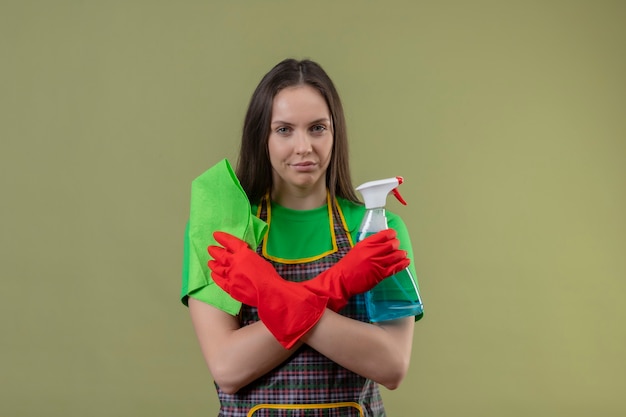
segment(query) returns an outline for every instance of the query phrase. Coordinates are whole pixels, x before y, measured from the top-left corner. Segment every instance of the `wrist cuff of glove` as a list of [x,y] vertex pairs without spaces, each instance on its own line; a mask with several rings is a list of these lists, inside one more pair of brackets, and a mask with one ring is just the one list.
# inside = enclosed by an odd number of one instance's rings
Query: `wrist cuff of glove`
[[324,313],[329,301],[327,297],[314,296],[304,302],[293,303],[289,306],[284,304],[275,309],[270,306],[259,306],[258,310],[260,319],[281,345],[286,349],[291,349],[299,340],[303,336],[313,328],[319,321]]

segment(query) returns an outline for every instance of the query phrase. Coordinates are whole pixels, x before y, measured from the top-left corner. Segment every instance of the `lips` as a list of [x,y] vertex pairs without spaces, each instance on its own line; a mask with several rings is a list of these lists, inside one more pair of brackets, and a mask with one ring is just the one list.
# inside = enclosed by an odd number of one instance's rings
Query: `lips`
[[316,168],[318,164],[314,162],[310,161],[304,161],[302,162],[301,162],[289,164],[291,167],[297,171],[307,172],[312,170]]

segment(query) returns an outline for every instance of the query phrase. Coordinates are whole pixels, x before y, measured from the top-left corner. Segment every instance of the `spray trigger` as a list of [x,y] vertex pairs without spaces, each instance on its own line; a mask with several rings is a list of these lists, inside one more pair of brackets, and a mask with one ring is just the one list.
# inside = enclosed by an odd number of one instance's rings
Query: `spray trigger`
[[[394,188],[392,191],[394,195],[399,202],[404,205],[407,205],[406,201],[403,199],[399,192],[397,188]],[[396,176],[396,180],[398,181],[398,185],[401,185],[404,181],[403,177],[401,176]]]
[[401,204],[406,205],[408,204],[406,202],[400,194],[397,188],[394,188],[392,191],[394,196]]

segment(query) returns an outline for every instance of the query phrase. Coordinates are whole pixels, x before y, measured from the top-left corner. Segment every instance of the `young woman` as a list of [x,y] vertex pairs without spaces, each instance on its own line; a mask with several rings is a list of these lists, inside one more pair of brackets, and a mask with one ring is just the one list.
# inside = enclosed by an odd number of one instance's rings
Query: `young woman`
[[330,78],[316,62],[289,60],[281,62],[265,75],[253,94],[246,116],[236,174],[250,201],[252,213],[269,224],[268,231],[258,248],[249,248],[245,241],[218,231],[214,236],[219,245],[209,246],[211,276],[216,283],[243,305],[237,317],[210,305],[210,301],[189,296],[188,306],[201,349],[216,384],[220,401],[220,416],[385,416],[378,383],[392,390],[399,386],[409,367],[415,318],[411,317],[374,324],[368,321],[363,294],[386,277],[409,266],[412,252],[406,227],[400,218],[388,212],[390,230],[375,234],[355,245],[355,236],[365,210],[355,195],[350,178],[345,120],[340,99]]

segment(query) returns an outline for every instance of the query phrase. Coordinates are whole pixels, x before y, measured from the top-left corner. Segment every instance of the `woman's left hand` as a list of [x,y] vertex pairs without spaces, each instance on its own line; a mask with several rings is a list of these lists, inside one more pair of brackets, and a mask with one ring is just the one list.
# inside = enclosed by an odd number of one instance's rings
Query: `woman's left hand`
[[280,285],[280,281],[284,281],[278,274],[271,264],[249,248],[246,242],[232,235],[222,232],[215,232],[214,237],[221,246],[209,246],[207,250],[213,259],[208,262],[212,277],[217,284],[235,299],[248,305],[259,307],[259,291],[268,286]]
[[248,247],[247,243],[227,233],[215,232],[214,237],[222,246],[208,246],[208,252],[214,259],[208,262],[213,280],[232,297],[244,303],[258,308],[259,317],[276,338],[288,350],[307,332],[317,323],[325,311],[329,298],[317,296],[305,288],[295,283],[284,280],[276,271],[271,264]]

